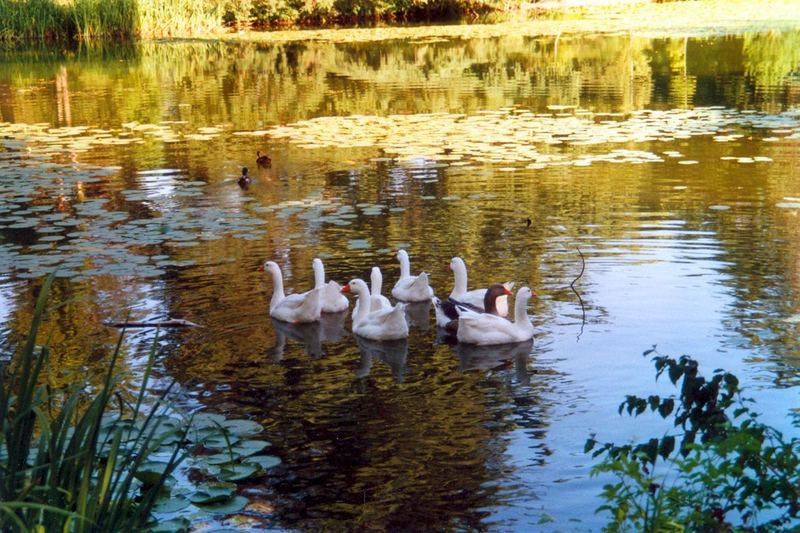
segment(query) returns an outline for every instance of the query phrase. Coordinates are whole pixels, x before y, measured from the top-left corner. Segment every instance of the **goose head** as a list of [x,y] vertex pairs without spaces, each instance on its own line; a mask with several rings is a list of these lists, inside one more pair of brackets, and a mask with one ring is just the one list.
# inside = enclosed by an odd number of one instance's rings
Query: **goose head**
[[344,293],[354,293],[359,296],[363,294],[369,294],[369,290],[366,284],[363,280],[357,278],[352,280],[342,287],[341,292]]
[[494,314],[498,314],[496,303],[497,298],[504,295],[512,295],[512,292],[502,284],[494,284],[488,288],[484,296],[484,308],[486,313]]
[[280,269],[276,262],[270,261],[265,261],[258,269],[259,272],[268,272],[274,275],[276,273],[280,274]]
[[449,270],[456,272],[463,269],[465,272],[466,268],[464,261],[459,257],[453,257],[449,265]]

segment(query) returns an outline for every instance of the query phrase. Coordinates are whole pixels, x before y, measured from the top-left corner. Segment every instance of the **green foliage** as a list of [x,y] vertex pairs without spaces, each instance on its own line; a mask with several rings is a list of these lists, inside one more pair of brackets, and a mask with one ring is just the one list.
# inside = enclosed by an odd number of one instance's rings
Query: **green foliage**
[[51,0],[0,0],[0,40],[31,40],[76,38],[84,40],[99,38],[164,37],[190,35],[221,30],[226,7],[230,12],[229,18],[238,23],[241,16],[246,23],[250,7],[250,0],[231,0],[226,4],[219,0],[70,0],[62,2]]
[[178,511],[191,505],[212,513],[223,514],[239,511],[248,501],[235,494],[236,484],[211,481],[197,488],[189,498],[170,494],[170,479],[184,460],[206,478],[232,482],[261,476],[281,462],[277,457],[257,454],[269,446],[269,442],[251,438],[264,430],[261,424],[248,420],[230,420],[220,415],[203,413],[187,420],[167,415],[170,408],[166,400],[170,387],[154,401],[145,401],[147,386],[156,355],[157,337],[153,343],[141,385],[133,405],[126,403],[117,391],[119,380],[113,373],[119,357],[122,337],[111,357],[104,381],[96,394],[87,395],[85,383],[76,383],[65,393],[53,390],[41,380],[48,361],[48,346],[37,347],[36,340],[43,318],[48,293],[53,279],[52,275],[42,287],[25,345],[7,365],[0,365],[0,531],[29,530],[85,532],[93,531],[139,531],[151,526],[160,531],[185,530],[190,523],[181,518],[152,525],[153,516]]
[[606,502],[597,511],[612,514],[606,530],[654,532],[681,531],[727,531],[732,525],[747,530],[769,530],[784,527],[797,518],[800,506],[800,440],[787,440],[779,431],[760,422],[749,406],[753,401],[742,397],[738,379],[733,374],[717,369],[709,380],[699,374],[698,363],[686,355],[676,360],[667,356],[656,355],[654,361],[658,377],[666,373],[673,385],[680,386],[679,397],[663,398],[655,395],[644,398],[628,396],[619,409],[635,417],[648,411],[666,419],[671,417],[677,432],[630,445],[601,444],[592,437],[586,443],[585,451],[604,458],[593,470],[593,474],[608,473],[616,476],[617,482],[605,485],[602,494]]
[[166,480],[184,457],[178,444],[161,450],[168,454],[160,474],[140,488],[134,476],[149,456],[159,450],[166,439],[177,434],[181,442],[186,429],[167,426],[162,416],[163,398],[159,398],[148,414],[141,413],[142,402],[155,353],[153,348],[136,407],[114,414],[111,402],[118,382],[113,373],[120,351],[119,343],[111,358],[102,389],[83,407],[82,383],[76,384],[62,398],[39,381],[48,356],[48,346],[37,347],[35,342],[41,323],[52,276],[45,284],[38,299],[29,336],[22,350],[11,362],[12,370],[0,367],[0,474],[0,530],[40,528],[47,531],[112,531],[141,529],[149,519],[151,510]]

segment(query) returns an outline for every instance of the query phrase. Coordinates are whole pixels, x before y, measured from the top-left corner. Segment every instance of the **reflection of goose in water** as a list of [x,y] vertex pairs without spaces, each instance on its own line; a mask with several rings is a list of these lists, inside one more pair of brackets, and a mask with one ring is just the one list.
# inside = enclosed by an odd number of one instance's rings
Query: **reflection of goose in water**
[[347,313],[326,313],[321,315],[321,318],[319,323],[321,327],[320,332],[320,338],[322,342],[336,342],[341,340],[345,334],[345,321],[347,317]]
[[361,362],[359,367],[355,372],[359,378],[369,375],[374,359],[379,359],[385,363],[390,367],[395,380],[399,383],[403,383],[406,370],[406,366],[408,350],[408,343],[406,339],[402,339],[390,341],[374,341],[355,335],[355,338],[361,354]]
[[405,312],[407,321],[410,327],[413,327],[422,331],[427,331],[430,326],[430,313],[431,301],[428,300],[423,302],[407,303]]
[[519,381],[525,384],[529,381],[527,370],[527,362],[533,346],[533,340],[529,340],[518,343],[488,346],[472,345],[461,343],[457,344],[455,351],[460,360],[459,370],[463,372],[474,370],[483,370],[501,367],[507,363],[513,361],[516,367]]
[[292,324],[271,318],[271,322],[276,333],[276,344],[269,352],[275,361],[280,361],[283,357],[288,338],[303,345],[305,352],[309,355],[316,358],[323,356],[321,333],[322,327],[319,322]]

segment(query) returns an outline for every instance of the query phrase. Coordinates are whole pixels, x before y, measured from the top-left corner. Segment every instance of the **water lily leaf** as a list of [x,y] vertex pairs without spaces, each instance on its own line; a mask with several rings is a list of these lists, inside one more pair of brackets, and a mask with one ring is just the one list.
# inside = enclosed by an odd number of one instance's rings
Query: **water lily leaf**
[[236,444],[241,439],[238,436],[230,433],[223,435],[222,430],[218,430],[218,434],[213,434],[201,442],[207,448],[224,448],[226,449]]
[[165,521],[159,521],[151,525],[149,531],[152,533],[184,533],[189,531],[190,522],[189,518],[179,517]]
[[261,433],[264,428],[259,423],[249,420],[226,420],[222,425],[232,433],[241,436],[255,435]]
[[237,487],[234,483],[220,482],[213,482],[205,484],[199,486],[194,494],[190,497],[191,503],[203,505],[227,501],[234,493]]
[[242,456],[248,456],[253,455],[267,448],[271,444],[267,441],[255,440],[244,440],[233,447],[233,451]]
[[166,496],[159,499],[156,503],[153,509],[156,513],[171,513],[179,511],[189,506],[191,502],[187,498],[172,496]]
[[278,457],[269,455],[264,455],[260,456],[254,456],[248,457],[243,461],[247,464],[251,464],[258,465],[262,470],[266,470],[274,467],[280,464],[282,460]]
[[204,457],[204,459],[208,464],[213,465],[219,465],[236,462],[242,455],[232,450],[229,453],[228,451]]
[[139,468],[134,475],[134,477],[146,485],[153,485],[159,482],[169,465],[164,462],[150,461],[146,461]]
[[257,465],[251,464],[230,464],[224,466],[220,469],[219,476],[222,479],[226,481],[237,481],[249,478],[258,473],[260,469]]
[[235,496],[229,500],[217,503],[209,504],[196,504],[197,507],[208,513],[217,514],[231,514],[242,510],[246,506],[248,502],[247,498],[240,496]]

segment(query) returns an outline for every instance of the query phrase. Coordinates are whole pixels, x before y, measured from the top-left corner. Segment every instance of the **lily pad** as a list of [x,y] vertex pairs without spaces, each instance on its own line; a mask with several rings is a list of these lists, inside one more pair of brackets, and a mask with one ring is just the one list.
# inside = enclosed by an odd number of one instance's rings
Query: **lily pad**
[[248,502],[247,498],[240,496],[235,496],[229,500],[217,503],[207,504],[196,504],[197,507],[208,513],[217,514],[232,514],[241,511],[246,506]]
[[228,465],[222,466],[218,475],[222,479],[226,481],[240,481],[251,477],[255,475],[260,471],[259,466],[252,464],[230,464]]
[[256,422],[249,420],[226,420],[222,425],[231,432],[240,436],[244,436],[257,435],[263,431],[263,426]]
[[234,493],[236,489],[235,483],[216,482],[206,484],[199,486],[196,492],[190,497],[190,501],[197,505],[205,505],[227,501]]
[[242,456],[250,456],[262,451],[270,445],[269,441],[253,440],[245,440],[234,446],[232,451]]
[[171,513],[183,510],[190,505],[191,502],[187,499],[182,497],[166,496],[158,500],[155,505],[153,510],[157,513]]
[[280,464],[282,460],[278,457],[269,455],[264,455],[260,456],[255,456],[249,457],[244,460],[246,464],[251,464],[258,465],[262,470],[266,470],[274,467]]
[[152,533],[184,533],[189,531],[190,522],[189,518],[180,517],[165,521],[158,521],[157,523],[150,525],[149,531]]
[[134,477],[146,485],[154,485],[160,481],[169,465],[165,462],[147,461],[141,465],[134,475]]

